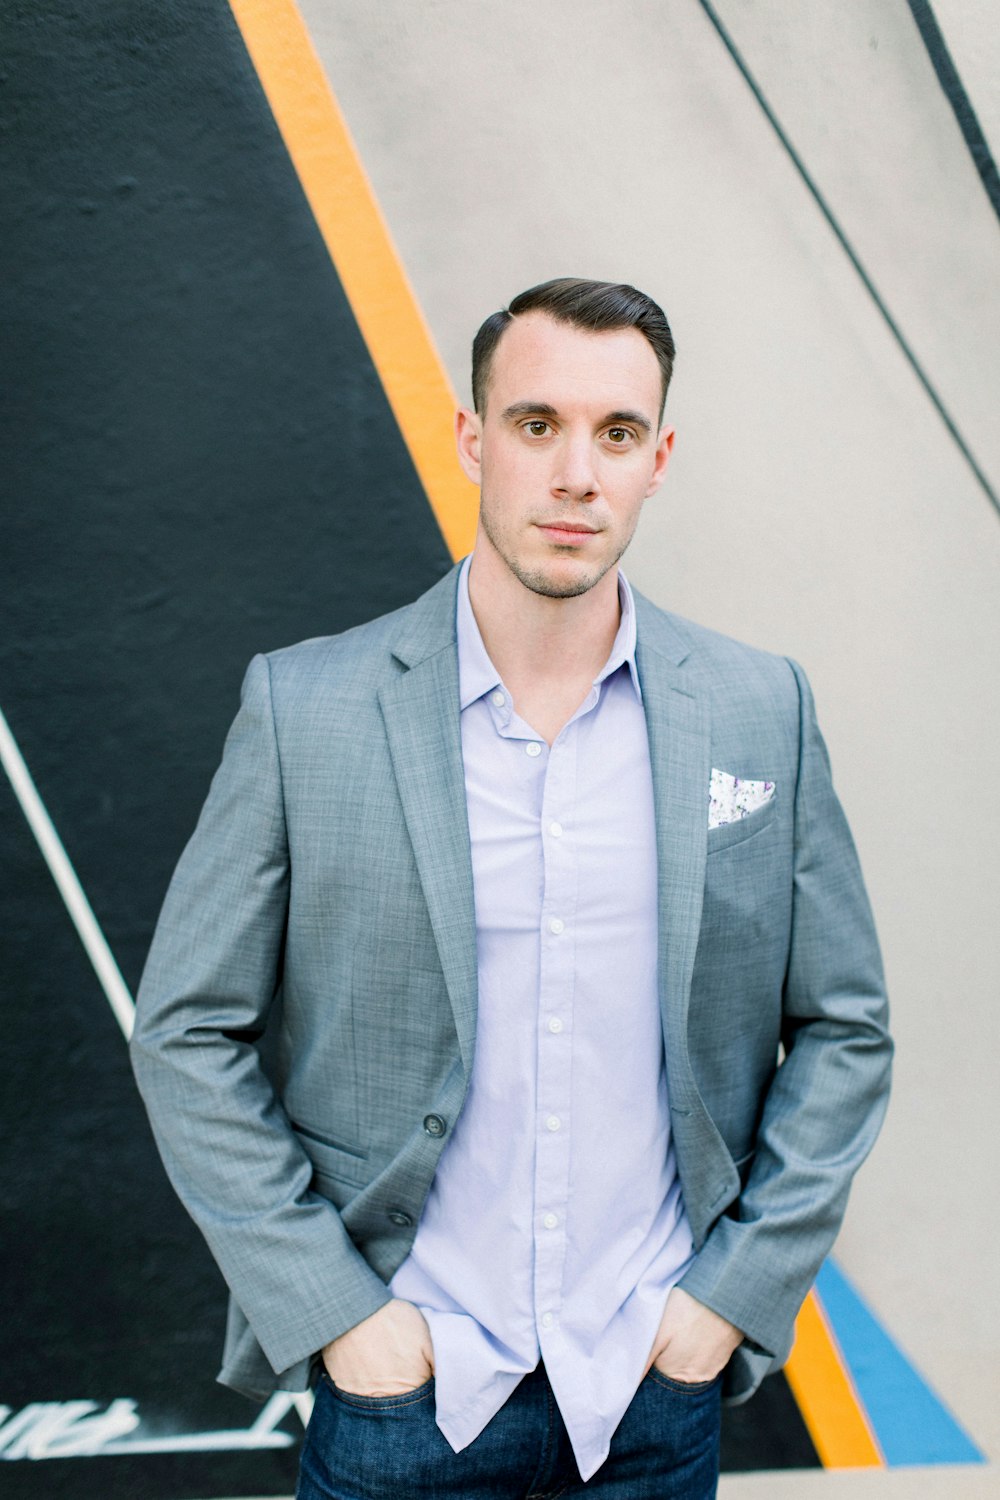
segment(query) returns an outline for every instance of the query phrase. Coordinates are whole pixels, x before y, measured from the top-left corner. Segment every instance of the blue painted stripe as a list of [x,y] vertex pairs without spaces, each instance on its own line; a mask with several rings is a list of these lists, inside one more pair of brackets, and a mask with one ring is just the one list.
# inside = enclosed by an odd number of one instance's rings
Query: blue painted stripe
[[986,1462],[984,1456],[919,1375],[836,1266],[828,1260],[818,1276],[816,1286],[823,1305],[887,1463],[889,1467]]

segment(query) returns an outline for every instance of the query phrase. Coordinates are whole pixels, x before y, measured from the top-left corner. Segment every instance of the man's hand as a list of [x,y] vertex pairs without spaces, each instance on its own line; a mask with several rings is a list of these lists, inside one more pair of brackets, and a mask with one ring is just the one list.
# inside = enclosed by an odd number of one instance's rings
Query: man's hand
[[421,1312],[411,1303],[395,1299],[324,1347],[321,1352],[326,1371],[335,1385],[344,1392],[375,1397],[405,1394],[426,1382],[434,1372],[433,1348],[428,1326]]
[[743,1340],[743,1334],[729,1322],[675,1285],[669,1293],[658,1332],[649,1355],[644,1375],[654,1366],[661,1373],[681,1382],[697,1383],[713,1379],[724,1367],[733,1352]]

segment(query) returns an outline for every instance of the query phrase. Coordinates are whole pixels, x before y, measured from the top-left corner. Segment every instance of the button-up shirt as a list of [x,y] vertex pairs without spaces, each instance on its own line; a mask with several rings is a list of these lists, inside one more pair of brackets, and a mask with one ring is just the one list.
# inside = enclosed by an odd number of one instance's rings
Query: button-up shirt
[[641,1378],[669,1290],[691,1261],[692,1244],[672,1147],[657,984],[657,857],[648,740],[635,658],[635,610],[627,581],[619,574],[620,624],[609,658],[584,701],[550,746],[519,716],[485,648],[469,599],[467,561],[460,577],[457,612],[462,747],[471,843],[478,949],[478,1016],[475,1055],[466,1103],[442,1155],[410,1254],[391,1281],[393,1294],[417,1304],[428,1321],[435,1354],[437,1423],[456,1452],[472,1442],[542,1356],[584,1480],[598,1469]]

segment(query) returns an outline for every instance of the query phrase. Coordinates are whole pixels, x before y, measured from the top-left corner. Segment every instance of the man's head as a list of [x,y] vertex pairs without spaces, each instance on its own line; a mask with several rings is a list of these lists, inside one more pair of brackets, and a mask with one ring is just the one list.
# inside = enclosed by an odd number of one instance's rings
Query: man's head
[[505,331],[516,318],[530,312],[541,312],[560,322],[596,333],[631,328],[638,330],[650,345],[657,359],[661,375],[661,398],[659,416],[661,422],[673,368],[675,345],[665,314],[652,299],[632,286],[566,277],[548,281],[531,288],[512,299],[508,307],[492,314],[483,322],[474,339],[472,353],[472,391],[475,410],[481,415],[485,412],[494,355]]
[[467,475],[482,488],[475,568],[479,581],[492,578],[498,588],[508,588],[512,578],[536,595],[565,599],[588,593],[611,572],[632,537],[644,501],[660,486],[670,454],[674,433],[662,424],[663,404],[673,356],[673,343],[664,314],[649,298],[629,287],[560,279],[515,297],[508,310],[487,320],[476,337],[474,355],[475,410],[461,409],[456,426],[460,461]]

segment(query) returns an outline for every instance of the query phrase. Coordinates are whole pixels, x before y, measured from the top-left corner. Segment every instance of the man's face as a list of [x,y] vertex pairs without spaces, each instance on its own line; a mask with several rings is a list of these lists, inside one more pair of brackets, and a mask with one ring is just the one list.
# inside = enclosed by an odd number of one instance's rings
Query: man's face
[[460,459],[468,476],[481,486],[480,529],[475,550],[504,565],[530,591],[556,598],[586,593],[616,564],[633,535],[643,502],[662,482],[673,440],[672,429],[658,430],[662,378],[656,356],[644,336],[634,328],[593,333],[536,312],[517,317],[505,330],[494,353],[484,415],[460,411],[457,426]]

